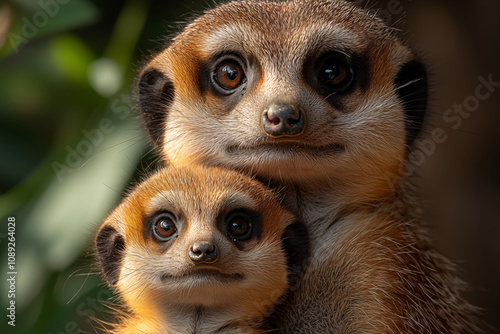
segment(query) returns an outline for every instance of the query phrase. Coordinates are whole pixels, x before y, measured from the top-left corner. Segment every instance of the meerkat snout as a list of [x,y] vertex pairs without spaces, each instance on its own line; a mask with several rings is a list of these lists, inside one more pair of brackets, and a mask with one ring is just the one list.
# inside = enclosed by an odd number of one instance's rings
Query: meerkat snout
[[201,242],[197,242],[190,246],[188,254],[189,258],[194,264],[198,264],[205,263],[209,264],[213,263],[217,261],[219,256],[218,249],[217,245],[211,242],[207,241],[203,241]]
[[269,136],[275,138],[290,136],[299,136],[305,131],[305,115],[300,108],[290,104],[271,104],[269,108],[263,112],[262,123],[264,132]]

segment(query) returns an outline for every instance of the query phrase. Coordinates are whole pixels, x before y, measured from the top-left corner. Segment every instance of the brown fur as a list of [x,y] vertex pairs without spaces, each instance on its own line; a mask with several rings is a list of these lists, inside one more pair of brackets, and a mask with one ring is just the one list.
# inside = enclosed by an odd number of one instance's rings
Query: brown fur
[[[344,1],[312,0],[290,1],[240,1],[218,7],[193,22],[147,65],[143,73],[154,70],[160,78],[155,85],[163,87],[163,93],[141,81],[141,107],[152,138],[159,145],[165,159],[174,165],[210,165],[250,172],[283,190],[286,205],[307,224],[311,237],[311,263],[297,290],[278,314],[282,333],[472,333],[478,331],[474,321],[474,309],[460,295],[464,285],[456,276],[454,266],[431,246],[421,222],[414,213],[409,182],[405,174],[409,150],[421,126],[427,95],[425,69],[411,49],[404,45],[394,32],[370,12],[355,7]],[[316,62],[320,54],[337,50],[358,58],[356,86],[348,93],[335,95],[333,104],[307,81],[307,64]],[[275,102],[298,106],[306,115],[305,131],[299,137],[271,138],[262,131],[262,112]],[[216,95],[210,87],[210,66],[224,53],[236,54],[245,66],[249,81],[231,96]],[[161,95],[159,103],[153,106],[145,104],[146,98]]]
[[[114,287],[130,312],[130,316],[124,316],[111,333],[170,333],[174,334],[241,333],[255,334],[264,333],[262,326],[266,316],[280,300],[288,288],[289,273],[287,266],[289,259],[283,247],[283,241],[296,219],[279,205],[272,192],[259,183],[235,172],[213,168],[166,168],[153,175],[133,190],[103,223],[98,231],[96,240],[97,256],[105,276]],[[256,236],[239,244],[228,236],[222,221],[226,214],[237,209],[248,209],[259,213],[259,218],[254,227]],[[160,211],[171,211],[177,218],[177,237],[170,243],[160,242],[154,238],[149,221]],[[196,264],[188,259],[189,246],[198,241],[212,241],[218,246],[219,257],[214,264]],[[202,284],[192,273],[207,269],[216,269],[231,279],[226,280],[213,278],[207,273]],[[121,250],[113,256],[108,254]]]

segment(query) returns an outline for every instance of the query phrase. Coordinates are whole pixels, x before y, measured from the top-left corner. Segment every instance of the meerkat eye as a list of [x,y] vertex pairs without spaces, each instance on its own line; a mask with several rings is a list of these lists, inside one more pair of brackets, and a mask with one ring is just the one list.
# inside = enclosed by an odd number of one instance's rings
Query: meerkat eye
[[177,231],[175,223],[175,218],[172,214],[168,213],[164,213],[157,217],[153,226],[155,236],[161,241],[166,241],[170,239]]
[[237,61],[233,60],[228,60],[221,63],[218,67],[214,74],[214,80],[217,85],[222,89],[230,91],[235,89],[245,82],[245,74],[243,69],[241,65]]
[[347,59],[345,59],[346,57],[333,54],[325,58],[322,63],[318,75],[318,81],[323,84],[336,91],[342,92],[348,89],[351,85],[353,81],[353,69]]
[[253,224],[252,219],[246,212],[242,211],[235,211],[230,214],[227,219],[227,229],[230,237],[240,241],[248,240],[252,234]]

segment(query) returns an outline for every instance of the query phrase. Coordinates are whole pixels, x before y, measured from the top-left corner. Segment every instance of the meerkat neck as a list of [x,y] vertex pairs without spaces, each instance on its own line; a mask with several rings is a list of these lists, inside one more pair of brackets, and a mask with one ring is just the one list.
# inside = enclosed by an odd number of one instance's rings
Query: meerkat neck
[[[212,334],[236,333],[250,334],[257,333],[256,328],[251,323],[251,319],[247,322],[234,322],[235,316],[231,310],[225,312],[218,309],[216,311],[212,310],[208,307],[197,305],[170,305],[163,307],[161,311],[154,315],[137,314],[130,319],[126,327],[127,331],[126,333],[143,330],[145,325],[148,332],[156,333],[177,334]],[[239,316],[240,320],[245,317]],[[125,333],[119,331],[120,334]]]
[[378,197],[364,197],[362,193],[352,193],[341,184],[324,182],[320,187],[316,184],[286,184],[279,188],[283,199],[283,204],[298,215],[307,225],[313,245],[315,240],[320,240],[333,229],[331,228],[340,221],[346,219],[352,214],[367,213],[385,213],[399,221],[406,221],[413,218],[418,217],[413,199],[409,197],[409,192],[405,190],[408,186],[406,180],[402,180],[391,189],[387,188],[383,195]]
[[412,199],[408,197],[408,193],[405,179],[398,182],[390,186],[380,187],[377,194],[368,194],[363,192],[363,187],[360,185],[358,189],[354,190],[352,184],[346,185],[339,182],[333,182],[323,181],[320,186],[316,183],[285,183],[280,184],[276,187],[282,195],[285,206],[302,216],[312,217],[317,216],[327,216],[337,219],[353,210],[362,210],[371,209],[381,206],[388,207],[392,207],[401,208],[396,211],[405,216],[409,214],[408,210],[408,206],[412,207]]

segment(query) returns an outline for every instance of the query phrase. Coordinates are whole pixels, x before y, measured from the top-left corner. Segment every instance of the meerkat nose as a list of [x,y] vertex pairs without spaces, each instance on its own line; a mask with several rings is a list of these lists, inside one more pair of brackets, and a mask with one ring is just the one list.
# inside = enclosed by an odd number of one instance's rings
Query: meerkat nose
[[272,104],[268,109],[264,111],[262,118],[262,125],[265,132],[268,136],[273,137],[298,136],[303,133],[305,126],[305,114],[299,109],[291,105],[286,105]]
[[189,256],[190,260],[194,263],[213,263],[217,261],[219,256],[217,246],[213,243],[205,241],[197,242],[190,246],[189,251]]

